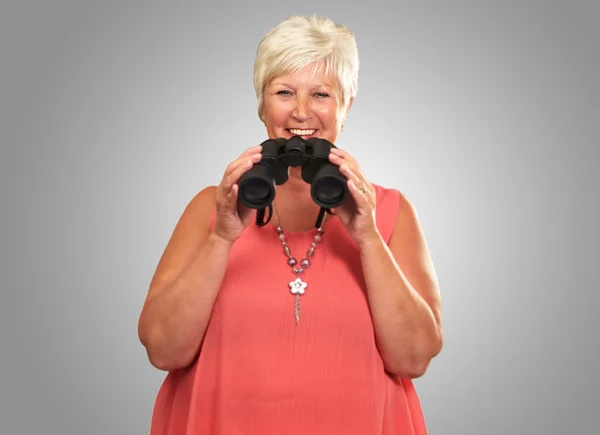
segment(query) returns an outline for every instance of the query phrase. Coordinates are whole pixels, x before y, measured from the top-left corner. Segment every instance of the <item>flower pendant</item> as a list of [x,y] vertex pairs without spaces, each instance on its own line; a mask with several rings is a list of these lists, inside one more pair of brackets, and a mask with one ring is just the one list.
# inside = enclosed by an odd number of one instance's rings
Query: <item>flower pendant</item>
[[296,280],[290,282],[289,285],[292,294],[296,296],[295,300],[294,312],[297,326],[299,324],[301,307],[300,304],[300,295],[305,293],[305,290],[307,286],[307,283],[303,281],[298,277]]
[[304,294],[307,286],[307,283],[303,282],[299,277],[295,280],[290,282],[289,285],[292,294]]

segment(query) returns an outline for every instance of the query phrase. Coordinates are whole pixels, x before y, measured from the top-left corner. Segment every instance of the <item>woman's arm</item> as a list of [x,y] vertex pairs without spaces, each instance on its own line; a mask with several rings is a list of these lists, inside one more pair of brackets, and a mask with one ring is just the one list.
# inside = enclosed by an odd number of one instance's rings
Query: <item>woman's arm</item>
[[189,203],[182,215],[161,258],[153,278],[139,319],[138,328],[139,339],[146,349],[151,364],[161,370],[169,371],[189,365],[198,353],[225,271],[232,242],[225,240],[210,231],[210,218],[215,205],[215,188],[211,187],[203,190]]
[[398,219],[388,247],[379,234],[359,244],[369,303],[373,319],[378,347],[387,370],[396,375],[407,378],[415,378],[424,375],[431,360],[441,351],[443,344],[443,334],[440,293],[436,274],[415,209],[404,196],[400,193],[400,207]]

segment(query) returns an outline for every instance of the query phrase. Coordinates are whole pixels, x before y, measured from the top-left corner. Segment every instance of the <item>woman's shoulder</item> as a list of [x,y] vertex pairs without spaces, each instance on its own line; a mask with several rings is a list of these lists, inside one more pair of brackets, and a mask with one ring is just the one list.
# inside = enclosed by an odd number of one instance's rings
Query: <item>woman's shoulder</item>
[[401,190],[399,188],[387,186],[375,183],[371,183],[375,189],[376,195],[376,199],[378,204],[384,204],[389,207],[401,209],[399,208],[411,207],[412,205],[406,194]]
[[193,194],[186,205],[186,210],[206,212],[216,205],[216,192],[217,186],[210,185],[205,187]]
[[210,185],[212,186],[207,186],[196,192],[188,201],[180,218],[181,221],[196,222],[197,227],[210,227],[214,218],[216,199],[216,194],[217,186]]
[[374,190],[375,188],[376,204],[378,211],[384,210],[388,213],[393,213],[396,208],[398,207],[401,193],[398,189],[391,187],[375,183],[372,183]]
[[377,224],[385,240],[389,240],[399,220],[402,211],[408,208],[412,209],[412,205],[404,192],[398,188],[381,185],[376,183],[372,183],[375,190],[376,198],[376,214]]

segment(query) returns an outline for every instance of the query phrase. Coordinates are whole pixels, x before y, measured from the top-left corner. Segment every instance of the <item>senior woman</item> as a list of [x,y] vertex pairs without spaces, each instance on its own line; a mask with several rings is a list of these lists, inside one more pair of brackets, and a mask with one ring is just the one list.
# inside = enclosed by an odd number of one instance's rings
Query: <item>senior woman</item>
[[[249,148],[228,165],[218,186],[205,187],[187,204],[159,262],[139,320],[139,335],[153,366],[168,372],[156,398],[150,434],[279,434],[375,435],[426,434],[426,425],[412,379],[422,376],[433,358],[441,351],[443,339],[439,290],[436,275],[414,207],[400,191],[370,182],[355,159],[340,147],[332,146],[326,157],[346,179],[348,196],[344,202],[323,215],[311,195],[311,186],[302,178],[301,167],[290,167],[287,182],[277,185],[269,224],[258,225],[257,210],[243,204],[239,196],[239,180],[262,160],[262,145]],[[317,137],[335,145],[357,92],[358,56],[354,35],[346,27],[326,19],[293,16],[266,33],[257,49],[254,74],[259,116],[270,139],[298,137],[306,141]]]

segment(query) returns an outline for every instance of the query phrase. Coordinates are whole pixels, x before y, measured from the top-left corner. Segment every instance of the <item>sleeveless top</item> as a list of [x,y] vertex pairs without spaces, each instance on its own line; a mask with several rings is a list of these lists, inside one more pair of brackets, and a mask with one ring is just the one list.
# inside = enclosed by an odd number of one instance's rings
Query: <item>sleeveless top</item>
[[[288,284],[295,279],[273,224],[258,228],[253,222],[232,247],[227,268],[199,354],[189,367],[169,372],[158,392],[151,421],[151,435],[392,435],[425,435],[427,431],[418,396],[411,380],[397,377],[386,372],[376,345],[358,248],[336,216],[325,221],[322,237],[302,278],[308,285],[301,299],[301,314],[298,326],[294,316],[295,299]],[[388,242],[395,224],[399,206],[399,191],[375,185],[377,196],[376,220],[381,236]],[[311,245],[316,230],[290,233],[283,228],[292,255],[300,262]]]

